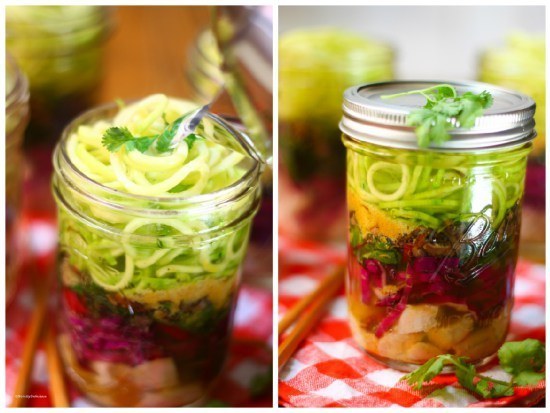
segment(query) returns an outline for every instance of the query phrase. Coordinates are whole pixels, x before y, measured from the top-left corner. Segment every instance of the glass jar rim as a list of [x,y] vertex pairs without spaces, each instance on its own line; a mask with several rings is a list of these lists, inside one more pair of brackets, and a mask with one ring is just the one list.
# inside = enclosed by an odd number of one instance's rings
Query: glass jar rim
[[[87,198],[109,204],[110,206],[127,208],[127,204],[119,204],[112,200],[108,202],[104,199],[100,199],[96,196],[85,192],[79,189],[77,183],[67,177],[61,169],[60,159],[70,168],[70,172],[76,175],[78,179],[95,189],[101,194],[111,195],[120,199],[139,202],[147,201],[157,204],[174,204],[189,208],[201,206],[201,208],[212,207],[218,204],[229,201],[236,197],[253,184],[258,182],[263,167],[258,160],[251,158],[252,164],[241,178],[228,186],[213,192],[186,197],[170,196],[152,196],[133,194],[106,186],[92,179],[74,165],[67,152],[66,145],[71,134],[77,127],[94,118],[98,119],[98,114],[114,111],[117,107],[116,103],[108,103],[89,110],[83,113],[66,126],[54,152],[54,169],[57,176],[62,176],[67,183],[72,185],[80,194]],[[230,133],[243,133],[238,131],[218,116],[208,113],[207,117],[219,124]],[[164,212],[169,216],[172,210],[150,209],[158,214]]]

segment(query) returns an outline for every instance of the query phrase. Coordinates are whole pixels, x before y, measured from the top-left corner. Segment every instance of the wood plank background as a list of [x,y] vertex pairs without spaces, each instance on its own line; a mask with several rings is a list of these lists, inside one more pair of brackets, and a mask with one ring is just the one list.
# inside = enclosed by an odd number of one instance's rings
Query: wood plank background
[[[192,95],[191,86],[185,76],[188,52],[200,32],[210,26],[212,6],[119,6],[110,8],[113,23],[113,30],[105,45],[102,83],[98,92],[99,103],[108,102],[118,98],[127,99],[134,99],[155,93],[162,93],[174,96],[191,99]],[[229,114],[235,113],[227,96],[222,96],[213,111]]]

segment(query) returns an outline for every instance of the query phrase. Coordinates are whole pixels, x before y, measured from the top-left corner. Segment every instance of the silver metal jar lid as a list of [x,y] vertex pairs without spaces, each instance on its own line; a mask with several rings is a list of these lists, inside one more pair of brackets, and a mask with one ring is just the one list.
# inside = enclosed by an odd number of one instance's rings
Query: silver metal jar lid
[[473,82],[423,81],[392,81],[354,86],[344,92],[343,115],[340,125],[342,132],[354,140],[388,147],[408,149],[419,149],[414,127],[407,126],[406,119],[410,111],[424,106],[426,102],[422,95],[409,95],[383,100],[381,96],[394,94],[414,90],[423,89],[441,84],[449,84],[455,87],[459,95],[467,92],[480,93],[485,90],[491,93],[495,103],[482,116],[477,119],[472,129],[453,129],[449,131],[451,139],[440,145],[432,144],[428,149],[443,150],[469,150],[516,145],[530,141],[535,138],[534,124],[535,101],[526,95],[484,83]]

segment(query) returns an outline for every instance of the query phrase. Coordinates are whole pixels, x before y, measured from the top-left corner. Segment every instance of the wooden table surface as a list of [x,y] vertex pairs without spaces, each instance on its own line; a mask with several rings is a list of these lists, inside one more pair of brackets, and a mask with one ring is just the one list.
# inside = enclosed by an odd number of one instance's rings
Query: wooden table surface
[[[117,98],[128,99],[136,99],[150,94],[161,93],[184,98],[192,98],[192,89],[185,75],[188,52],[199,33],[210,26],[212,6],[118,6],[110,7],[113,19],[113,31],[105,45],[104,63],[103,68],[104,77],[98,95],[99,103],[110,102]],[[213,110],[231,115],[235,113],[229,99],[223,95]]]

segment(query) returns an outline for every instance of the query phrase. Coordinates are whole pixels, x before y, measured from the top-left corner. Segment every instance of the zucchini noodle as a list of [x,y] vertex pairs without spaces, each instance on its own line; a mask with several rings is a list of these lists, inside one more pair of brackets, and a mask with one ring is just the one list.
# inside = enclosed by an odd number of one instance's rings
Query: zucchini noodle
[[[121,234],[113,239],[60,210],[61,243],[67,252],[70,263],[83,273],[87,273],[96,284],[108,291],[160,290],[207,277],[222,278],[235,277],[246,250],[250,220],[246,220],[230,231],[211,237],[202,234],[210,228],[230,218],[217,211],[205,211],[199,220],[195,215],[157,218],[138,216],[88,201],[80,205],[86,214],[118,230]],[[111,127],[125,127],[136,137],[148,137],[161,134],[169,124],[198,107],[193,103],[156,94],[122,108],[114,118],[99,120],[92,124],[79,125],[66,141],[66,152],[73,165],[88,178],[102,185],[127,194],[152,197],[152,200],[131,200],[129,206],[166,209],[171,207],[155,203],[154,198],[179,199],[215,192],[231,185],[243,177],[247,170],[243,154],[215,142],[226,141],[222,135],[227,133],[211,119],[204,119],[194,133],[197,137],[192,143],[182,140],[177,147],[166,153],[158,153],[153,145],[144,153],[123,146],[110,153],[102,143],[104,132]],[[225,214],[242,213],[246,200],[239,199],[229,208],[224,208]],[[135,236],[156,237],[157,248],[140,243]],[[177,236],[192,239],[185,244],[176,241]],[[85,181],[81,190],[88,191]]]
[[506,211],[518,203],[523,195],[523,184],[527,149],[523,148],[478,154],[451,154],[421,151],[409,151],[404,155],[402,150],[373,147],[373,153],[364,150],[348,150],[348,187],[362,202],[375,206],[396,220],[404,222],[412,227],[421,226],[437,229],[449,221],[459,221],[468,213],[484,211],[488,216],[493,227],[497,227],[505,217]]

